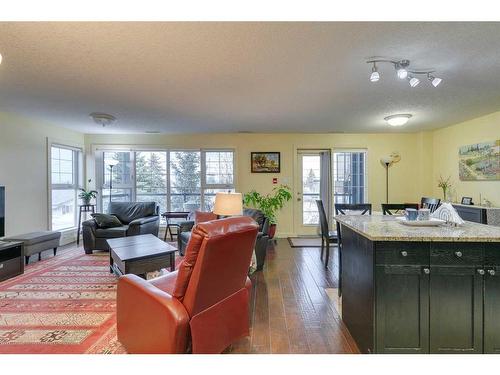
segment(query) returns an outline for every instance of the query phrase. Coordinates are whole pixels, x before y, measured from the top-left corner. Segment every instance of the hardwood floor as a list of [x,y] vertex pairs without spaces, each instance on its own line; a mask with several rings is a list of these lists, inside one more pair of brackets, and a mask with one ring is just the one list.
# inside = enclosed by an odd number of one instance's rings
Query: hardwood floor
[[[320,249],[308,247],[304,248],[292,248],[286,239],[279,239],[276,245],[270,244],[264,270],[253,274],[251,278],[253,285],[251,300],[251,331],[250,337],[242,339],[227,349],[224,353],[313,353],[359,353],[357,346],[340,317],[338,302],[336,296],[338,264],[336,247],[332,248],[328,271],[319,259]],[[58,254],[75,247],[76,243],[58,248]],[[47,251],[42,254],[42,259],[52,257],[52,251]],[[37,262],[37,256],[32,256],[29,263]]]
[[253,288],[251,304],[251,335],[232,345],[226,352],[231,353],[359,353],[357,346],[340,318],[336,291],[330,290],[337,287],[337,256],[336,249],[332,252],[328,271],[319,258],[320,248],[291,248],[286,239],[279,239],[276,245],[270,245],[264,271],[255,273],[252,277]]

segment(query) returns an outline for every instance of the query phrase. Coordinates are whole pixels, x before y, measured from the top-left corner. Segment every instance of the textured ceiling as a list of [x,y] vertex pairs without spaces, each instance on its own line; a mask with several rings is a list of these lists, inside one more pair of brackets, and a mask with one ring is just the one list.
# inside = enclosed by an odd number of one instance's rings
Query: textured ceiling
[[[261,132],[368,132],[415,131],[444,126],[500,110],[500,23],[392,23],[386,22],[352,23],[232,23],[184,22],[136,23],[59,23],[41,22],[25,23],[3,22],[0,26],[0,53],[4,56],[0,68],[0,111],[14,112],[87,133],[130,133],[156,130],[171,133],[248,131]],[[406,82],[397,80],[392,66],[380,66],[381,79],[376,85],[369,82],[370,67],[364,60],[372,55],[410,59],[414,68],[435,68],[444,81],[436,90],[425,81],[412,90]],[[382,119],[393,113],[411,113],[415,115],[405,128],[391,129]],[[92,122],[87,115],[92,112],[108,112],[119,120],[106,130]]]

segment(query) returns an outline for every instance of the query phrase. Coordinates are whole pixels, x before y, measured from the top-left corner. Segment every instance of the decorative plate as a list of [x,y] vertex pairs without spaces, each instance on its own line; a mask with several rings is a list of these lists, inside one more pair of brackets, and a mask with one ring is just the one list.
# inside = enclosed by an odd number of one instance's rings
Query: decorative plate
[[404,217],[396,217],[397,221],[404,225],[411,226],[438,226],[445,223],[445,221],[440,219],[432,218],[429,220],[420,220],[410,221],[408,220]]

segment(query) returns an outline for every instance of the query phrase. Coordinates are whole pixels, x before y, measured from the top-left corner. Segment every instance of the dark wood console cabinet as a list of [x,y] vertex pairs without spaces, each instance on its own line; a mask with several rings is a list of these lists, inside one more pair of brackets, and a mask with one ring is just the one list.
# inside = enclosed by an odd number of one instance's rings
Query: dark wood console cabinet
[[487,209],[483,207],[461,205],[457,204],[453,204],[453,206],[463,220],[484,224],[487,224]]
[[0,241],[0,281],[3,281],[13,277],[24,273],[24,253],[23,246],[22,242],[12,242]]

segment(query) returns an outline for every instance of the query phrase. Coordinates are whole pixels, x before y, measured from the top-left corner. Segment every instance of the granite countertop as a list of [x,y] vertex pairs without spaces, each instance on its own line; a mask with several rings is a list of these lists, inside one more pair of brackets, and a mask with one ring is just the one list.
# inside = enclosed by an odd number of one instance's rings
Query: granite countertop
[[475,223],[466,221],[462,226],[454,227],[443,225],[436,227],[413,227],[404,225],[396,220],[396,216],[366,215],[339,215],[334,218],[342,224],[348,227],[372,241],[420,241],[443,242],[500,242],[500,227]]

